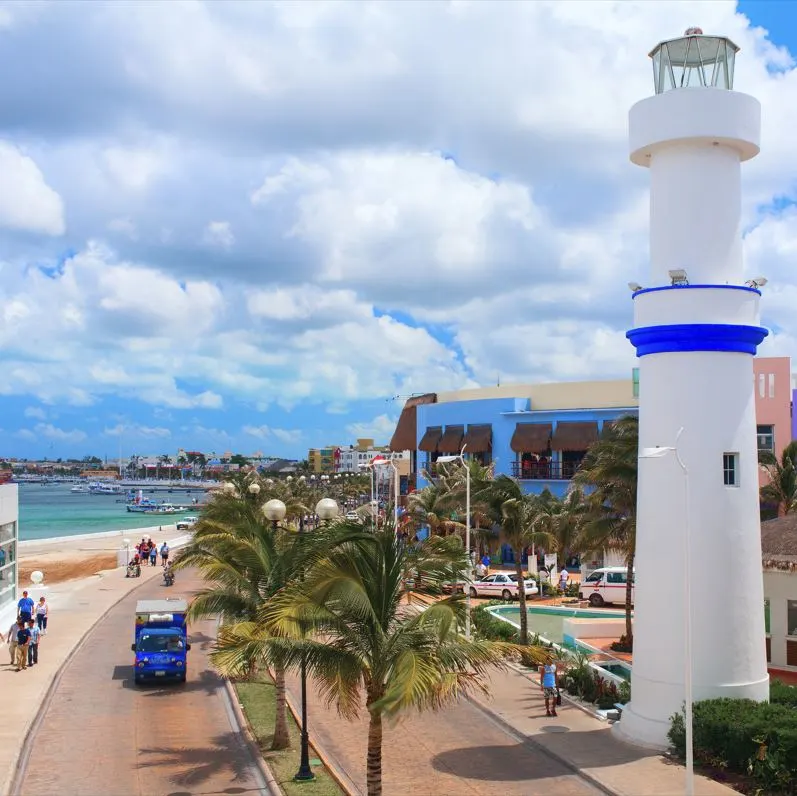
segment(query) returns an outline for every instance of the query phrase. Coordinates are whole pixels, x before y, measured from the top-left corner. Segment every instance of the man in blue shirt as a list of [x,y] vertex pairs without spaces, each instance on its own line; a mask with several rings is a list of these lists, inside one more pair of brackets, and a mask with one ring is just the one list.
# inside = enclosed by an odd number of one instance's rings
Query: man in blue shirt
[[18,619],[22,620],[24,624],[27,624],[32,617],[34,606],[34,601],[28,595],[28,591],[23,591],[23,596],[18,602]]
[[38,649],[40,638],[40,631],[36,624],[35,620],[31,619],[28,623],[28,628],[30,635],[28,646],[28,665],[31,666],[38,663]]

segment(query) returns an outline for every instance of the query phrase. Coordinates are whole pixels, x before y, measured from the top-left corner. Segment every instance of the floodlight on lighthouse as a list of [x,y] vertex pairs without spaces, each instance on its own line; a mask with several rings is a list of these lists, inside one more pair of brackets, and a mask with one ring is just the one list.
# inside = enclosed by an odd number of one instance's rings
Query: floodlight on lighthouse
[[757,289],[766,285],[768,281],[767,277],[759,276],[747,281],[745,284],[749,287]]
[[672,286],[683,286],[689,284],[687,273],[684,269],[673,269],[668,272]]
[[740,48],[727,37],[706,35],[697,26],[686,29],[683,37],[661,42],[649,53],[653,63],[655,90],[657,95],[674,89],[693,87],[712,87],[730,90],[733,88],[735,57]]
[[628,284],[628,288],[633,292],[631,293],[636,293],[643,289],[641,285],[635,282],[629,282]]

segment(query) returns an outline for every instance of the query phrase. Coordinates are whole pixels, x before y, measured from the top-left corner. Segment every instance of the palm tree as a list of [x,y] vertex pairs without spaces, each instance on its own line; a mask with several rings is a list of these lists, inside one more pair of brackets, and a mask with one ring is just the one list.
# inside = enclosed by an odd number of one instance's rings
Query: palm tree
[[[304,581],[294,583],[271,599],[259,617],[267,632],[284,640],[287,657],[294,664],[304,656],[324,698],[346,717],[356,718],[364,697],[369,716],[367,748],[367,796],[382,796],[382,753],[383,719],[413,707],[420,710],[439,708],[471,690],[484,690],[488,668],[502,664],[505,656],[518,654],[515,645],[479,640],[467,640],[456,632],[464,607],[461,597],[450,597],[420,612],[401,606],[407,549],[390,526],[372,533],[341,523],[343,537],[308,570]],[[448,577],[452,567],[462,568],[462,545],[434,539],[431,558],[419,562],[429,579],[441,581]],[[212,660],[224,672],[241,665],[242,643],[233,637],[220,639]],[[544,654],[543,649],[534,649],[539,660]],[[441,542],[452,548],[444,553]]]
[[526,598],[522,562],[523,550],[532,544],[553,547],[555,543],[551,534],[547,532],[541,520],[544,516],[540,496],[524,494],[518,482],[506,475],[500,475],[493,480],[484,482],[477,491],[477,499],[484,504],[488,516],[496,523],[501,524],[505,541],[509,544],[513,551],[518,582],[518,597],[520,616],[520,627],[519,638],[522,645],[528,644],[528,618],[526,608]]
[[538,506],[540,513],[538,523],[538,530],[546,532],[553,538],[556,551],[560,554],[560,560],[564,563],[564,558],[568,553],[577,552],[584,552],[580,549],[582,532],[587,505],[583,491],[578,485],[572,485],[563,499],[553,495],[547,488],[539,495]]
[[[174,568],[198,567],[207,584],[191,601],[188,614],[190,619],[219,616],[223,623],[220,633],[223,637],[229,626],[254,621],[268,600],[296,577],[313,551],[328,545],[328,535],[322,533],[302,536],[272,525],[262,514],[262,500],[248,492],[246,487],[257,479],[236,477],[230,480],[237,486],[234,493],[218,492],[204,510],[200,521],[196,524],[193,539],[176,557]],[[272,749],[283,749],[289,746],[285,676],[287,663],[278,646],[268,647],[267,638],[260,632],[258,649],[270,649],[270,655],[265,659],[273,666],[276,695],[276,713]],[[243,654],[240,667],[233,673],[239,676],[251,676],[258,660]]]
[[415,520],[417,525],[425,524],[429,526],[430,535],[444,535],[451,526],[450,516],[454,503],[445,481],[433,481],[430,476],[430,481],[424,488],[413,493],[408,496],[408,503],[409,511]]
[[769,482],[761,487],[760,494],[762,502],[769,503],[777,505],[778,516],[782,517],[797,510],[797,440],[793,440],[785,447],[780,460],[770,451],[759,451],[759,462],[766,470],[769,476]]
[[626,615],[626,641],[629,647],[633,645],[632,607],[633,569],[635,556],[639,429],[637,416],[625,416],[605,427],[602,437],[591,446],[574,478],[576,485],[595,489],[589,496],[583,520],[582,549],[594,549],[607,548],[617,550],[623,555],[627,570],[625,611]]

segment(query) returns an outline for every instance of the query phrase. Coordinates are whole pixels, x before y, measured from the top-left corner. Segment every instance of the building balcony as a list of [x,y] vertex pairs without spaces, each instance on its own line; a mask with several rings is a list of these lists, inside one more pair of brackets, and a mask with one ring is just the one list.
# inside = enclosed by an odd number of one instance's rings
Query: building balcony
[[512,476],[520,480],[571,480],[580,466],[580,461],[574,462],[549,461],[545,462],[526,461],[522,462],[512,462]]

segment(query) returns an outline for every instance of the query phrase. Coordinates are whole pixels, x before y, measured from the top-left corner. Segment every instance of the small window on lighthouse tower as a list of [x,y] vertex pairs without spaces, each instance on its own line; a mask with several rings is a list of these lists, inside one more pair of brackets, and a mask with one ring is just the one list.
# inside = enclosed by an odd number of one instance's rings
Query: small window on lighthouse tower
[[735,487],[739,486],[738,461],[739,453],[723,453],[723,474],[725,486]]

